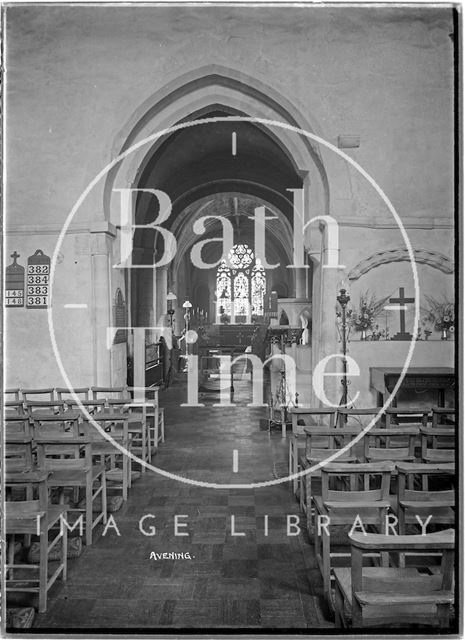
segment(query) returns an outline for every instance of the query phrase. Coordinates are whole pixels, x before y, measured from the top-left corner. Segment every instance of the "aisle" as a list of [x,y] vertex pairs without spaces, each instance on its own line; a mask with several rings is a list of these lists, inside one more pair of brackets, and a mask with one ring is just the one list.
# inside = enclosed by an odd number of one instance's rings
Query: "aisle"
[[[332,626],[325,618],[320,577],[301,517],[302,533],[297,536],[286,536],[286,515],[299,515],[298,504],[292,497],[287,483],[261,488],[216,489],[199,487],[166,478],[149,471],[133,485],[127,504],[113,516],[120,535],[112,527],[76,560],[70,560],[68,581],[53,588],[47,614],[37,616],[36,627],[73,629],[138,628],[144,629],[197,627],[272,628],[318,628]],[[240,483],[269,480],[283,474],[286,467],[287,443],[278,432],[260,431],[260,418],[265,416],[265,410],[247,407],[249,382],[237,384],[235,398],[239,406],[234,409],[212,407],[212,398],[200,398],[210,406],[195,409],[179,407],[185,388],[178,384],[162,394],[162,403],[166,408],[166,440],[152,462],[166,471],[209,482]],[[178,530],[189,536],[174,536],[175,515],[185,527]],[[238,451],[238,473],[233,472],[233,449]],[[144,536],[138,524],[147,532],[157,530],[154,536]],[[231,532],[231,515],[234,521],[236,537]],[[163,558],[163,553],[179,555]],[[268,536],[265,530],[268,515]]]

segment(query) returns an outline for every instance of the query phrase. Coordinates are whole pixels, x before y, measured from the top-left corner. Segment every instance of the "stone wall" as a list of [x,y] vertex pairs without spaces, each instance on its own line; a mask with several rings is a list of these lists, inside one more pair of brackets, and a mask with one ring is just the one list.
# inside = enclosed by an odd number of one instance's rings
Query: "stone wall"
[[[40,247],[51,256],[61,229],[87,186],[121,150],[137,123],[144,125],[155,115],[159,98],[173,88],[210,74],[238,79],[246,87],[267,87],[269,95],[292,106],[311,131],[335,145],[340,134],[359,134],[360,147],[346,150],[377,182],[393,202],[416,248],[440,248],[447,255],[452,254],[453,192],[453,85],[452,12],[451,8],[235,7],[156,7],[20,6],[6,7],[6,103],[7,121],[6,256],[16,249],[23,259]],[[121,353],[105,356],[105,327],[116,288],[122,286],[126,297],[130,296],[116,268],[119,238],[114,227],[103,227],[99,249],[93,232],[108,218],[116,224],[119,212],[105,209],[104,177],[89,190],[71,220],[61,252],[65,258],[57,267],[53,313],[65,366],[74,384],[121,382],[124,358]],[[398,230],[385,231],[386,207],[368,181],[327,148],[318,151],[327,179],[327,211],[346,224],[343,252],[348,268],[382,248],[402,245]],[[7,386],[64,383],[52,353],[46,311],[9,309],[6,314]],[[337,279],[321,281],[319,302],[312,304],[321,316],[320,353],[335,346],[335,333],[331,321]],[[405,276],[396,270],[379,267],[356,285],[389,291]],[[424,271],[424,290],[452,291],[451,278]],[[322,242],[318,230],[307,233],[307,245],[317,253]],[[317,192],[307,205],[313,216],[323,211]],[[63,305],[69,302],[87,303],[87,309],[72,312]],[[186,89],[186,110],[170,114],[172,124],[189,111],[189,96]],[[130,186],[133,175],[126,174],[116,186]],[[375,223],[381,231],[362,230]],[[314,185],[315,167],[307,167]],[[213,87],[210,100],[215,103],[218,97]]]

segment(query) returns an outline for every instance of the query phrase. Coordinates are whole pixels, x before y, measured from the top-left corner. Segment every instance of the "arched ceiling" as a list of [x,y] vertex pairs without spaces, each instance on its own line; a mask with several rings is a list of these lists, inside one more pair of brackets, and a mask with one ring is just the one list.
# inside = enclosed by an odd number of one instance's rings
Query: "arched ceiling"
[[[281,210],[288,219],[292,221],[292,199],[288,189],[302,188],[302,179],[296,172],[290,159],[274,139],[255,123],[219,121],[187,128],[174,132],[148,155],[138,183],[139,188],[161,189],[168,194],[173,204],[170,222],[164,226],[171,227],[178,214],[199,198],[215,194],[236,191],[265,199]],[[136,219],[139,224],[147,223],[155,219],[157,212],[155,199],[142,193],[137,200]],[[226,111],[216,110],[202,115],[202,118],[225,117],[229,115]],[[236,133],[236,155],[233,154],[232,141],[233,133]]]
[[[283,214],[269,203],[258,198],[240,193],[233,192],[214,195],[198,200],[181,212],[172,228],[178,242],[178,251],[173,266],[175,272],[179,263],[195,242],[210,237],[222,237],[222,224],[214,219],[206,222],[206,232],[201,236],[192,233],[192,224],[200,218],[214,215],[223,217],[229,220],[233,228],[234,234],[234,243],[245,242],[255,251],[255,222],[251,219],[257,207],[265,206],[267,218],[274,218],[266,220],[265,235],[265,251],[268,264],[289,264],[292,260],[292,227]],[[212,262],[221,259],[220,251],[221,245],[218,241],[207,244],[202,253],[205,261]]]

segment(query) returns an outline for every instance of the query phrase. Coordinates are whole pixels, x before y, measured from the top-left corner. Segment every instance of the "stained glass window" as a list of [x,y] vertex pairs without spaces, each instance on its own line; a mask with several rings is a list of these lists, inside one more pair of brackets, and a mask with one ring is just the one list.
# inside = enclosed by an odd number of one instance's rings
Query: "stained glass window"
[[257,258],[255,265],[252,270],[252,293],[251,297],[252,301],[252,311],[255,315],[262,316],[264,313],[264,297],[266,290],[266,283],[265,270],[261,264],[261,260]]
[[234,311],[235,315],[247,315],[249,311],[249,306],[250,302],[249,297],[249,280],[243,271],[234,276]]
[[254,255],[247,245],[241,244],[236,244],[228,254],[228,260],[231,266],[235,269],[245,269],[249,267],[253,261]]
[[220,315],[224,313],[225,314],[230,315],[231,311],[231,270],[226,265],[225,260],[222,260],[217,271],[217,289],[218,311]]
[[236,318],[250,322],[252,315],[263,316],[264,310],[264,297],[266,290],[266,280],[265,271],[259,259],[255,259],[254,252],[245,244],[236,244],[229,253],[226,260],[222,260],[217,271],[217,314],[219,319],[223,313],[230,317],[230,321],[234,322]]

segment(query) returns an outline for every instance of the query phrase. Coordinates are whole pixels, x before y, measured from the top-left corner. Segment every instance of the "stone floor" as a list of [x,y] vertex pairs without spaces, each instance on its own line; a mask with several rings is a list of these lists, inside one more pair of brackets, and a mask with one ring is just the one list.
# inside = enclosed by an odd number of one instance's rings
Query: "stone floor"
[[[286,535],[286,515],[299,516],[299,509],[287,483],[251,488],[221,488],[201,487],[147,471],[132,487],[127,504],[113,516],[120,535],[110,526],[105,537],[98,534],[93,546],[85,549],[80,558],[69,561],[69,575],[66,583],[57,583],[50,592],[48,611],[36,618],[35,626],[42,631],[106,629],[149,630],[200,628],[263,629],[318,629],[331,627],[324,605],[321,580],[303,523],[300,536]],[[280,430],[262,430],[265,409],[249,408],[250,381],[236,381],[235,408],[212,407],[217,400],[213,394],[199,397],[206,406],[199,408],[179,407],[185,396],[185,387],[179,382],[163,393],[161,400],[166,416],[166,441],[152,461],[159,468],[186,478],[221,484],[245,484],[269,481],[285,475],[288,439],[282,439]],[[182,537],[174,535],[174,518],[176,513],[187,526],[178,530],[190,534]],[[179,559],[154,559],[155,554],[171,553],[190,554]],[[141,523],[144,530],[156,527],[156,535],[146,536],[138,529],[142,516],[149,516]],[[238,472],[233,471],[233,450],[238,451]],[[243,535],[232,536],[231,516],[236,532]]]

